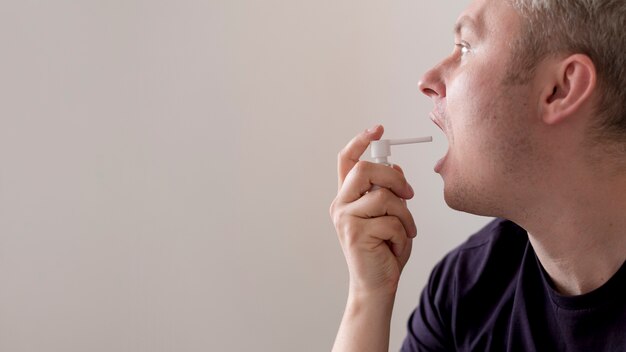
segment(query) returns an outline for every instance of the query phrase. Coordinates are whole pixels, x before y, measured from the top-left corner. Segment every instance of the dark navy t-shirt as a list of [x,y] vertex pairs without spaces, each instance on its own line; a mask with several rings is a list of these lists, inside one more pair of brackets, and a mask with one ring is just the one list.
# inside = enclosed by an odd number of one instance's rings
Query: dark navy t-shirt
[[526,231],[510,221],[499,219],[492,222],[450,253],[435,267],[423,292],[418,306],[409,319],[407,336],[401,351],[626,351],[626,264],[603,286],[587,294],[569,297],[560,295],[553,289],[550,279],[541,266],[529,241]]

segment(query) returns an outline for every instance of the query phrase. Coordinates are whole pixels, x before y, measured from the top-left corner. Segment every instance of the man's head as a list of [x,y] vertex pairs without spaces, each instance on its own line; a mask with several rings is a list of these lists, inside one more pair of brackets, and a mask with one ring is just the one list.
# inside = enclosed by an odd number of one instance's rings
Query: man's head
[[598,94],[596,104],[598,116],[596,130],[598,138],[609,138],[616,142],[626,143],[626,1],[622,0],[508,0],[522,17],[522,24],[520,37],[512,43],[515,59],[512,63],[510,80],[520,82],[528,81],[532,76],[539,61],[548,56],[553,55],[583,53],[593,61],[598,78]]
[[[580,155],[592,141],[598,141],[598,126],[617,126],[603,122],[624,119],[624,36],[623,32],[624,10],[623,0],[603,0],[590,11],[590,5],[580,5],[591,1],[475,0],[459,18],[455,27],[455,51],[424,75],[419,88],[436,103],[432,118],[445,132],[449,142],[449,151],[435,169],[444,178],[446,202],[453,208],[478,214],[508,217],[529,215],[510,212],[528,209],[546,199],[544,195],[560,183],[571,165],[578,166]],[[595,40],[586,32],[584,39],[575,33],[595,31],[589,25],[598,12],[620,12],[609,24],[604,18],[598,25],[607,26]],[[604,65],[604,61],[621,62],[619,69]],[[576,6],[576,10],[563,11],[566,6]],[[612,59],[598,59],[599,54]],[[595,43],[596,39],[604,39],[602,44]],[[626,146],[626,138],[622,138],[621,145]],[[621,41],[612,48],[611,42]],[[589,48],[581,43],[591,43]]]

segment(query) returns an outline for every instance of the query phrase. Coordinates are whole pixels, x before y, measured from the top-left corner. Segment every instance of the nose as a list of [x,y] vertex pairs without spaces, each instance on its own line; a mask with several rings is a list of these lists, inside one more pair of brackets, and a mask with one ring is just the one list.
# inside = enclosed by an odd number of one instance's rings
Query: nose
[[441,65],[437,65],[426,72],[418,83],[418,87],[422,93],[431,98],[442,98],[446,96],[446,91],[445,84],[441,76]]

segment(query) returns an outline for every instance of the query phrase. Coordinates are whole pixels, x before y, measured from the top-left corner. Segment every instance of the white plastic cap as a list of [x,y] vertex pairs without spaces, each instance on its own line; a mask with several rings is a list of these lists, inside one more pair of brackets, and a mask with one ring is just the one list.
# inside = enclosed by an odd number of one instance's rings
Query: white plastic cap
[[376,158],[387,157],[391,155],[391,150],[389,140],[376,140],[378,141],[373,141],[370,143],[371,151],[371,156],[372,158]]

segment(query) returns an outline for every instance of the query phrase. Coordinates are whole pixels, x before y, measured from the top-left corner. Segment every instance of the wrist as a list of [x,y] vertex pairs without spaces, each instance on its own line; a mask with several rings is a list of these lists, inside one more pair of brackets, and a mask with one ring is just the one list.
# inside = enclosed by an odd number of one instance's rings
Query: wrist
[[348,296],[347,306],[353,314],[367,313],[365,314],[387,315],[391,316],[391,312],[395,301],[396,292],[395,290],[391,291],[360,291],[351,289]]
[[346,307],[333,349],[333,351],[387,351],[389,346],[389,339],[391,319],[395,297],[395,290],[358,290],[351,286]]
[[350,280],[349,289],[349,298],[361,301],[383,301],[394,300],[397,292],[398,287],[397,282],[394,284],[390,284],[382,285],[375,287],[370,286],[372,285],[365,285],[359,282]]

